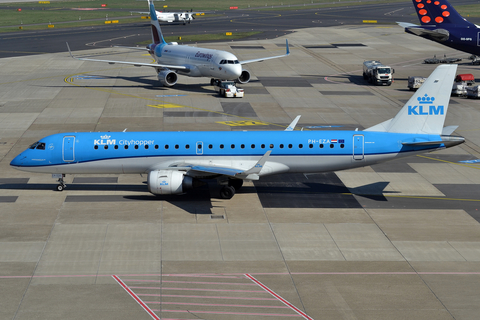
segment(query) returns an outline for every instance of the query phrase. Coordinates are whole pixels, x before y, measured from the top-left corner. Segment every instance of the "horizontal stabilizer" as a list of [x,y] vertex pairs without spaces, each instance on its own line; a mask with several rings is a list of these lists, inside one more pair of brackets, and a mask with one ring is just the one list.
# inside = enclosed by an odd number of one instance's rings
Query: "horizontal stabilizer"
[[402,145],[411,146],[424,146],[441,145],[441,144],[445,145],[446,148],[451,147],[465,142],[465,140],[463,137],[451,136],[441,136],[442,140],[428,141],[429,140],[416,141],[406,142],[402,142]]

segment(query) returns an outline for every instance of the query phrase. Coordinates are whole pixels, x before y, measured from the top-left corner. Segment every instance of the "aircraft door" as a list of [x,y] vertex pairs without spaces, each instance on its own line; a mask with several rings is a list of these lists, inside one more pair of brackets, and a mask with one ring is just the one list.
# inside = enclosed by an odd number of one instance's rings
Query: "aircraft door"
[[477,35],[477,46],[480,46],[480,32],[478,32]]
[[362,135],[354,135],[353,138],[353,159],[356,160],[363,160],[364,158],[364,136]]
[[63,141],[63,161],[68,162],[73,162],[75,159],[74,150],[75,140],[75,136],[64,136]]
[[196,143],[196,154],[198,155],[202,155],[203,153],[203,142],[199,141],[197,142]]

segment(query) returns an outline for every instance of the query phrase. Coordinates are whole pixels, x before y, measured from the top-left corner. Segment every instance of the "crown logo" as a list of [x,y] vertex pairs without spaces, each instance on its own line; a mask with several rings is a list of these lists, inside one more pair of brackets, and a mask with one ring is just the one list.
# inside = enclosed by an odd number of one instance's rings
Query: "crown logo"
[[101,139],[108,139],[112,136],[107,135],[103,135],[102,137],[101,135]]
[[418,97],[417,100],[418,100],[420,104],[429,104],[434,102],[435,98],[433,97],[428,97],[427,93],[426,95],[425,93],[424,97]]

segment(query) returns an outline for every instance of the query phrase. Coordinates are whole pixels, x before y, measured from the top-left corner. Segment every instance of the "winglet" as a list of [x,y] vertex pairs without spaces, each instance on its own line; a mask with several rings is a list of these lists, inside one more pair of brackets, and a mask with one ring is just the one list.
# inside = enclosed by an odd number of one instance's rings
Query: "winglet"
[[270,150],[266,152],[253,167],[239,174],[236,175],[241,176],[245,176],[245,177],[252,174],[255,175],[257,175],[262,169],[265,163],[270,155],[272,150]]
[[301,116],[302,115],[298,115],[290,124],[284,131],[293,131]]
[[287,38],[286,41],[286,55],[289,55],[290,53],[289,45],[288,40]]

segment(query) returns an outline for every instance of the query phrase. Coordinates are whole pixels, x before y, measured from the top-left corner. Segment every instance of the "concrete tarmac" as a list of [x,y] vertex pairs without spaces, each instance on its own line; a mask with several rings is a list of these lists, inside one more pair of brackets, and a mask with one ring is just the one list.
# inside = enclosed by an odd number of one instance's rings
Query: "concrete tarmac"
[[[445,125],[459,125],[456,133],[465,137],[467,143],[447,150],[370,167],[306,177],[299,175],[273,176],[244,186],[231,200],[220,200],[215,182],[183,195],[158,198],[147,192],[145,176],[123,175],[67,175],[65,192],[52,191],[57,183],[48,175],[22,172],[10,168],[9,162],[30,144],[47,135],[59,132],[125,130],[133,131],[254,130],[282,130],[296,115],[302,115],[298,126],[310,131],[321,130],[365,128],[393,117],[411,95],[406,82],[408,76],[428,76],[436,66],[421,63],[434,55],[464,58],[468,55],[407,34],[394,25],[366,25],[300,29],[288,36],[292,53],[289,57],[249,65],[253,81],[242,86],[247,94],[242,100],[217,97],[207,79],[181,77],[174,88],[160,88],[152,69],[120,66],[74,60],[66,52],[0,59],[0,319],[299,319],[477,319],[480,311],[480,214],[480,164],[460,162],[480,158],[479,100],[452,97]],[[233,51],[241,60],[283,53],[286,38],[279,39],[205,44],[206,47]],[[362,79],[362,61],[375,58],[395,68],[395,83],[390,87],[373,87]],[[77,54],[120,60],[151,62],[142,52],[110,48],[81,51]],[[458,73],[472,73],[478,77],[478,68],[465,59],[459,65]]]

